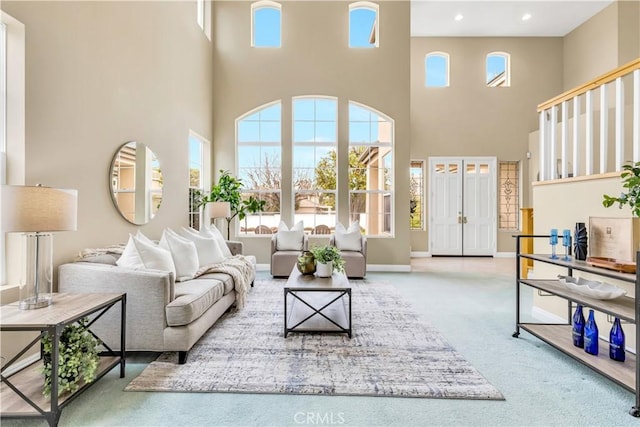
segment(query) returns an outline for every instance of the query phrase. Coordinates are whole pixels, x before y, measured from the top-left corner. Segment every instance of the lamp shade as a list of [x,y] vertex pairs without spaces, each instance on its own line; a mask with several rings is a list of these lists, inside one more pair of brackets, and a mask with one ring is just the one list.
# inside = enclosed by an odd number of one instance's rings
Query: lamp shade
[[211,218],[227,218],[231,216],[230,206],[230,202],[211,202]]
[[77,227],[77,190],[55,188],[40,186],[8,186],[2,186],[2,231],[7,232],[38,232],[75,231]]

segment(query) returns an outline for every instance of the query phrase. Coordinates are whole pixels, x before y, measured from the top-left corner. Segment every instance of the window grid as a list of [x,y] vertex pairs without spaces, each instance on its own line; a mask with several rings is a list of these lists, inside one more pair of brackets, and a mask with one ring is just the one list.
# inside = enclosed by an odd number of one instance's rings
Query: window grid
[[350,200],[349,211],[350,221],[358,220],[366,235],[373,236],[387,236],[393,234],[393,135],[393,122],[375,111],[350,101],[349,106],[349,178]]
[[262,212],[247,215],[241,222],[239,230],[239,235],[267,235],[275,232],[280,221],[281,203],[281,102],[277,101],[266,105],[245,115],[237,120],[237,145],[238,177],[243,181],[242,196],[245,200],[252,196],[266,202]]
[[425,185],[424,176],[424,161],[420,160],[421,161],[411,161],[410,166],[410,229],[417,230],[425,230],[424,211],[424,189]]
[[294,223],[302,220],[305,226],[306,231],[313,233],[317,230],[327,227],[334,230],[336,222],[337,199],[336,195],[337,143],[337,102],[336,98],[300,97],[293,100],[293,139],[294,143],[293,162],[293,181]]
[[519,161],[501,161],[499,164],[500,203],[499,222],[499,228],[503,230],[519,230],[520,187],[519,168]]

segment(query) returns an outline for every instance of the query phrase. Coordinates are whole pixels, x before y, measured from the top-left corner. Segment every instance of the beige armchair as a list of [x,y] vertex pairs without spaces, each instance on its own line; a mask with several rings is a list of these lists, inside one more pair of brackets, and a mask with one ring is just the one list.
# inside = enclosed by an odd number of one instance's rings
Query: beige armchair
[[[367,240],[365,236],[361,236],[361,251],[343,250],[339,250],[345,262],[345,273],[348,278],[364,278],[366,274],[367,254]],[[336,247],[335,235],[331,235],[329,244]]]
[[301,255],[303,250],[308,250],[308,238],[306,234],[302,236],[301,250],[278,249],[278,232],[271,237],[271,257],[270,272],[273,277],[288,277],[297,261],[297,258]]

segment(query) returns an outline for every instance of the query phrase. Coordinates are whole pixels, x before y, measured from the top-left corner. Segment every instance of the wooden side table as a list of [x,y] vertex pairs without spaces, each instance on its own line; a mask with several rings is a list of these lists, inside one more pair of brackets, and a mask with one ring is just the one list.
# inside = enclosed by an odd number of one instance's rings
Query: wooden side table
[[[50,426],[56,426],[63,408],[87,388],[119,364],[121,379],[125,376],[126,293],[78,294],[58,293],[53,295],[53,303],[49,307],[32,310],[19,310],[17,302],[0,307],[0,331],[40,331],[39,335],[0,369],[0,418],[45,418]],[[92,324],[118,302],[121,307],[121,346],[119,351],[114,351],[104,345],[106,351],[99,353],[100,358],[95,380],[91,383],[81,383],[77,391],[58,397],[58,380],[58,371],[59,339],[65,327],[87,316],[91,319],[87,327],[89,331]],[[50,401],[43,396],[44,376],[41,371],[43,364],[41,359],[8,376],[2,374],[33,346],[38,345],[45,334],[55,338],[52,342],[52,376]]]

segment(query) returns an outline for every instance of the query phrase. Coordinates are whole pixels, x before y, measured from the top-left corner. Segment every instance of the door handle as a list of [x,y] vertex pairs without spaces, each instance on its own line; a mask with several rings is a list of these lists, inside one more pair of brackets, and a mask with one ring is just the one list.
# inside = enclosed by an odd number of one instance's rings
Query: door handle
[[458,224],[462,224],[463,223],[463,219],[461,215],[459,215],[457,219],[458,220]]
[[467,218],[465,215],[463,218],[463,222],[465,225],[468,221],[467,222]]

